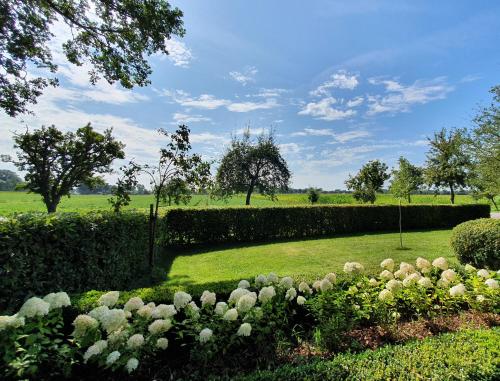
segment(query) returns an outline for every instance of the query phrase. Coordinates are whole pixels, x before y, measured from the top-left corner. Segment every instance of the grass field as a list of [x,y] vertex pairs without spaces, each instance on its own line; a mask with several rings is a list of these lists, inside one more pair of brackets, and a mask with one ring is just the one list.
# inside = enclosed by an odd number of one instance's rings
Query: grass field
[[[0,192],[0,215],[7,215],[16,212],[39,211],[46,211],[45,207],[39,195],[20,192]],[[63,198],[57,211],[70,211],[85,212],[93,210],[111,209],[108,201],[109,195],[74,195],[69,198]],[[286,205],[293,205],[308,204],[307,194],[280,194],[275,202],[256,193],[252,197],[251,203],[255,206]],[[244,195],[238,195],[226,201],[212,199],[204,195],[195,195],[188,206],[192,207],[223,206],[244,206]],[[351,204],[356,203],[351,194],[322,194],[319,203],[324,204]],[[449,195],[413,195],[412,203],[439,204],[449,204]],[[132,203],[126,208],[144,210],[149,208],[149,204],[153,202],[153,195],[137,195],[132,197]],[[397,200],[391,194],[378,194],[376,204],[396,204]],[[486,200],[475,201],[470,195],[457,195],[456,204],[467,204],[479,202],[487,203]]]

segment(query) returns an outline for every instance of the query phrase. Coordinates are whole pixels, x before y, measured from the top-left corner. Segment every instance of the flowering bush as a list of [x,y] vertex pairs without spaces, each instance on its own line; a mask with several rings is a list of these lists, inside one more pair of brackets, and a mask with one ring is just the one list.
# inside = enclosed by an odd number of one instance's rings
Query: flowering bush
[[452,269],[443,257],[431,261],[419,257],[414,265],[404,262],[397,265],[391,258],[381,262],[381,274],[372,278],[365,275],[363,266],[356,262],[345,263],[343,278],[331,273],[311,284],[304,282],[297,284],[289,277],[280,278],[275,274],[259,275],[252,281],[242,280],[227,299],[207,290],[197,299],[184,292],[176,292],[171,304],[146,303],[138,297],[131,298],[122,307],[118,307],[119,294],[116,290],[102,295],[93,309],[87,313],[79,315],[72,321],[71,335],[65,334],[61,309],[71,303],[65,293],[48,294],[44,299],[32,298],[26,301],[16,315],[0,317],[0,335],[2,347],[7,348],[3,360],[7,374],[31,376],[41,372],[50,358],[52,372],[68,375],[74,363],[80,362],[81,366],[132,373],[140,369],[153,369],[155,363],[175,367],[197,366],[201,370],[220,363],[229,368],[232,360],[236,362],[267,361],[275,354],[276,339],[280,336],[307,335],[311,333],[318,343],[334,351],[342,347],[345,333],[354,327],[373,324],[392,324],[398,320],[453,312],[469,308],[500,313],[499,273],[467,266],[462,270]]

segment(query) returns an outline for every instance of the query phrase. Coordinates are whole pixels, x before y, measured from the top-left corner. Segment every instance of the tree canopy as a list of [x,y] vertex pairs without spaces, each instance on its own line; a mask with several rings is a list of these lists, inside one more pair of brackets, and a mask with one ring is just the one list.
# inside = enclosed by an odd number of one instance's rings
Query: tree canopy
[[0,170],[0,191],[12,191],[16,190],[16,186],[22,181],[20,177],[14,172],[9,170]]
[[[185,32],[182,19],[183,13],[177,8],[172,8],[166,0],[150,0],[146,1],[124,0],[0,0],[0,64],[2,69],[0,75],[0,107],[10,116],[28,112],[30,104],[34,104],[47,86],[57,86],[58,80],[54,75],[57,71],[50,45],[55,23],[62,21],[72,29],[62,47],[66,59],[72,64],[80,66],[84,64],[90,65],[89,80],[94,85],[101,77],[110,83],[118,82],[126,88],[147,85],[152,71],[146,56],[156,53],[168,54],[167,41],[174,35],[183,36]],[[35,67],[38,71],[47,71],[46,75],[26,75],[29,67]]]
[[216,192],[223,197],[230,197],[237,193],[246,193],[246,205],[250,205],[251,196],[255,189],[274,200],[277,190],[287,189],[291,175],[285,160],[281,155],[279,147],[276,143],[272,132],[268,134],[261,134],[255,142],[251,138],[249,130],[247,130],[241,139],[234,137],[230,146],[220,162],[216,177]]
[[386,164],[378,160],[373,160],[364,165],[356,175],[354,176],[349,175],[349,177],[345,182],[348,189],[353,191],[353,197],[358,201],[374,203],[376,199],[376,192],[380,191],[385,181],[390,177],[387,171],[388,168]]
[[108,129],[102,134],[94,130],[89,123],[76,131],[63,133],[54,126],[46,127],[31,132],[27,131],[22,134],[14,135],[15,148],[18,148],[17,161],[12,161],[20,170],[28,172],[25,176],[26,188],[30,191],[41,195],[49,213],[54,212],[62,197],[69,194],[72,189],[82,184],[92,187],[93,183],[99,178],[94,175],[111,172],[110,166],[114,159],[124,159],[123,144],[112,137],[112,130]]
[[391,183],[390,190],[393,195],[398,198],[405,198],[410,204],[411,200],[411,194],[419,189],[423,182],[423,173],[422,169],[411,164],[408,160],[401,156],[398,161],[399,165],[398,169],[393,169],[392,174],[393,179]]

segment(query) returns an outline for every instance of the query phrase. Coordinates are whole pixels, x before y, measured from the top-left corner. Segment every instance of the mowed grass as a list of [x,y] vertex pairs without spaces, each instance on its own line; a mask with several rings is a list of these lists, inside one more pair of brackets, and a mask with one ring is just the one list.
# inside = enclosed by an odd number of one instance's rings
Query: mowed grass
[[[40,211],[47,211],[39,195],[20,192],[0,192],[0,215],[7,215],[17,212]],[[112,196],[106,195],[74,195],[62,199],[57,211],[76,212],[85,212],[99,210],[112,210],[107,200]],[[273,201],[259,194],[253,194],[251,201],[252,206],[293,205],[308,204],[307,194],[279,194],[277,200]],[[194,195],[188,207],[210,207],[233,206],[244,206],[245,195],[238,195],[225,201],[211,199],[205,195]],[[353,204],[357,203],[350,194],[322,194],[319,201],[320,204]],[[449,195],[413,195],[412,204],[450,204]],[[134,195],[131,203],[126,209],[148,210],[149,206],[153,201],[153,195]],[[457,195],[456,204],[487,203],[487,199],[477,201],[469,195]],[[378,194],[376,204],[395,204],[398,202],[391,194]]]

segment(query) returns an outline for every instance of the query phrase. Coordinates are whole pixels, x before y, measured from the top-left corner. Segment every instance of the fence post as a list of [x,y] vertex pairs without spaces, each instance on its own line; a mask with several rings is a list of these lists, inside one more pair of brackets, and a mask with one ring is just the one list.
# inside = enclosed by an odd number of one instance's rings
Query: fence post
[[154,219],[153,208],[153,204],[150,204],[149,223],[149,265],[151,269],[153,265],[153,254],[154,248],[153,233]]

